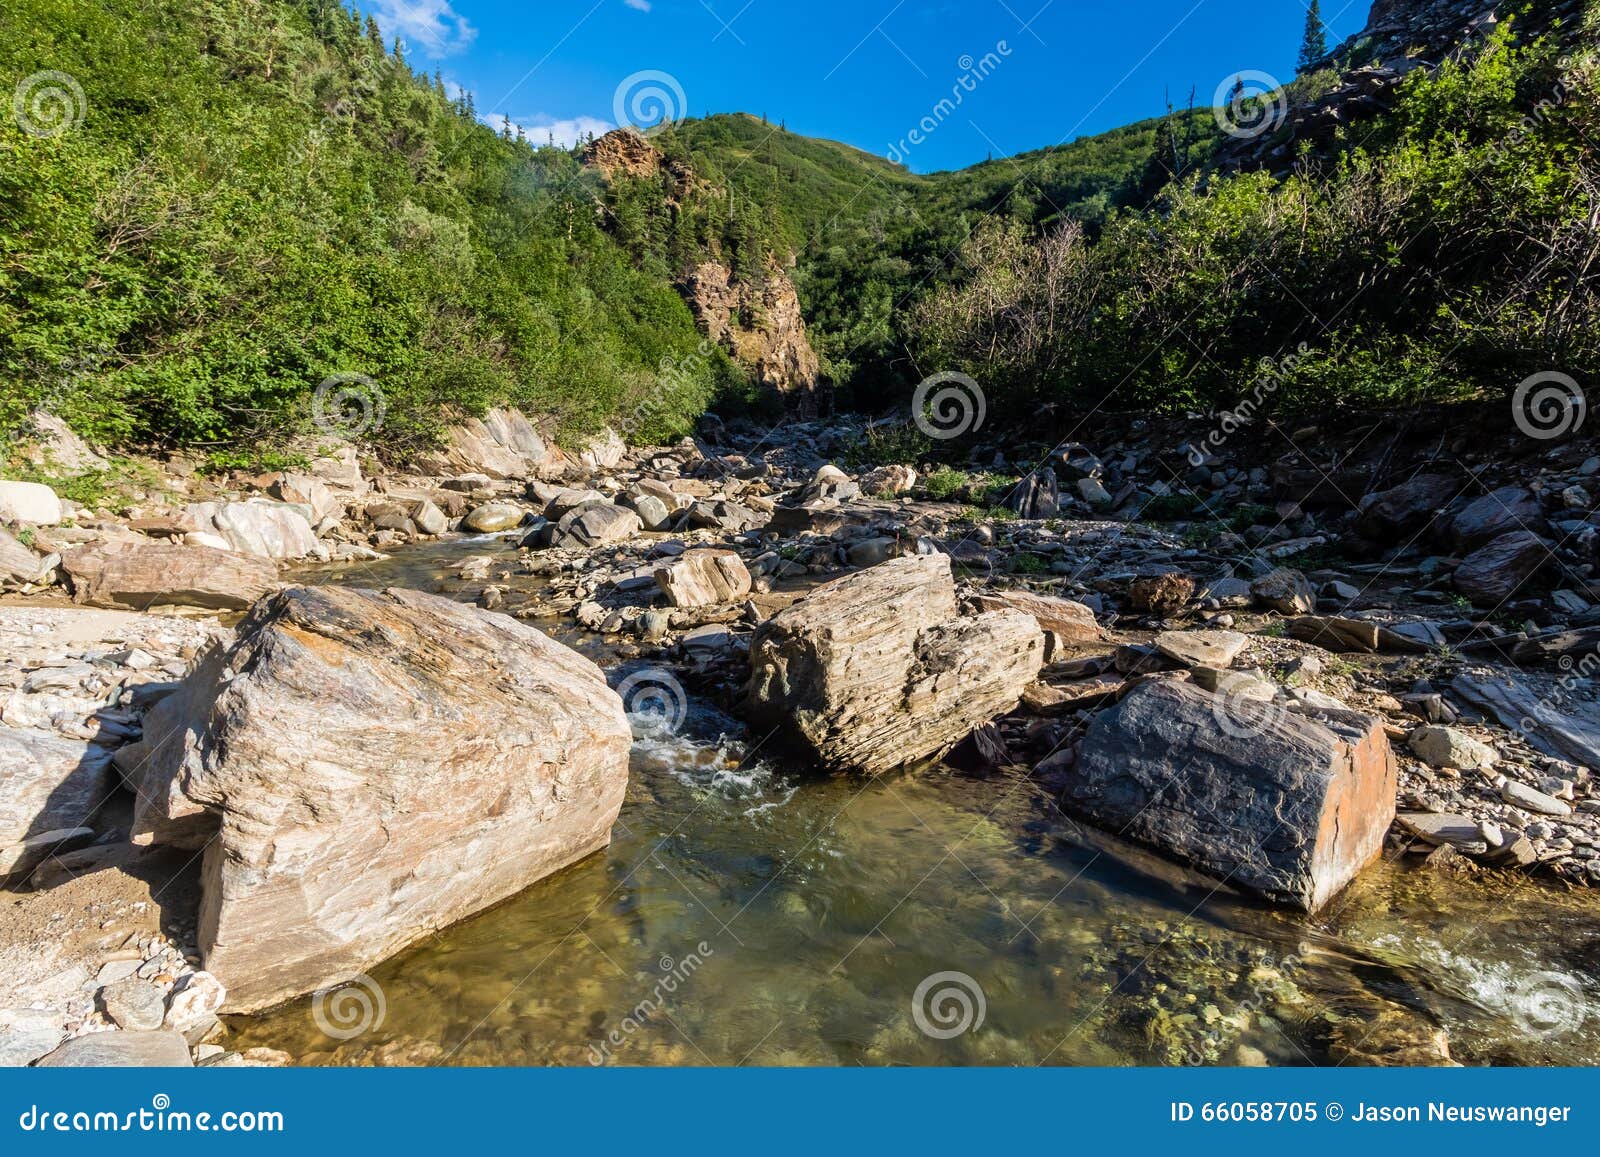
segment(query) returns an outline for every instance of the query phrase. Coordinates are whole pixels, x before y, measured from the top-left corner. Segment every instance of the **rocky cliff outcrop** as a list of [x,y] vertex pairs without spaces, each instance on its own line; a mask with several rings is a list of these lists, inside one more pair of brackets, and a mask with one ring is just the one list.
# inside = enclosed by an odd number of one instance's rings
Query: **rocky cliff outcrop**
[[[723,348],[762,387],[776,392],[804,413],[814,412],[821,375],[820,361],[810,343],[796,290],[786,271],[773,264],[761,276],[740,279],[714,254],[709,254],[679,286],[703,334]],[[644,137],[630,129],[618,129],[595,140],[583,152],[583,162],[612,182],[622,179],[660,179],[666,201],[674,206],[700,188],[725,198],[726,192],[708,188],[684,162],[667,157]]]
[[711,261],[700,264],[683,286],[684,295],[702,332],[723,347],[762,386],[791,399],[802,410],[814,408],[814,395],[820,380],[820,360],[810,344],[795,287],[785,272],[773,268],[760,280],[733,281],[727,267]]
[[1221,170],[1266,168],[1286,172],[1307,142],[1316,147],[1329,144],[1341,129],[1390,110],[1402,81],[1418,68],[1436,69],[1442,62],[1468,52],[1513,15],[1518,38],[1523,41],[1554,31],[1565,41],[1575,41],[1581,31],[1586,0],[1545,0],[1528,6],[1519,0],[1375,0],[1364,30],[1334,48],[1319,67],[1340,69],[1340,84],[1313,102],[1278,110],[1262,123],[1271,131],[1238,134],[1224,143],[1215,160]]

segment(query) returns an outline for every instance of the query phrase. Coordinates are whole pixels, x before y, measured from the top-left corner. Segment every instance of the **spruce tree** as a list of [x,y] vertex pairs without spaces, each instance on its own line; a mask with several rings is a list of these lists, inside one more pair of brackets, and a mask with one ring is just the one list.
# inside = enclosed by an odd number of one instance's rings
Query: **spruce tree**
[[1298,72],[1305,73],[1316,63],[1326,56],[1329,50],[1326,25],[1322,18],[1320,7],[1320,0],[1311,0],[1307,12],[1304,35],[1298,63]]

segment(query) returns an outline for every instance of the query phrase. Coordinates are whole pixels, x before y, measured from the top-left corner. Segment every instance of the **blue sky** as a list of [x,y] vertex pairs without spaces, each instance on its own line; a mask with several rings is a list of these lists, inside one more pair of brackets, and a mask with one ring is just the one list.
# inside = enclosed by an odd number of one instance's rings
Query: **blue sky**
[[[671,116],[743,111],[785,122],[792,131],[839,140],[904,162],[918,172],[956,168],[1098,132],[1162,112],[1165,92],[1182,104],[1193,86],[1203,107],[1237,74],[1252,70],[1291,80],[1305,18],[1304,0],[868,0],[562,0],[359,0],[389,33],[404,40],[410,60],[473,92],[480,115],[497,126],[504,115],[541,142],[549,131],[566,144],[584,131],[604,132],[623,118],[648,126],[665,103]],[[1363,26],[1371,0],[1322,0],[1335,43]]]

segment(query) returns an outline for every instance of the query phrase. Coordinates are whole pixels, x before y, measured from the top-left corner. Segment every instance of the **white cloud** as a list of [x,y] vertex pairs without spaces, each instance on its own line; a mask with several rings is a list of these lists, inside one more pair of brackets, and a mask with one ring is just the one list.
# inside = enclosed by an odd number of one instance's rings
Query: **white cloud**
[[[595,117],[581,116],[569,119],[555,119],[542,115],[530,118],[509,117],[514,134],[519,127],[524,135],[535,146],[544,145],[553,136],[555,143],[563,147],[572,147],[590,133],[598,138],[616,127],[609,122]],[[481,122],[499,132],[508,118],[497,113],[479,114]]]
[[624,0],[624,4],[630,8],[640,12],[647,13],[653,9],[650,0]]
[[477,29],[453,9],[449,0],[370,0],[371,9],[386,37],[400,39],[407,48],[419,49],[430,57],[438,58],[465,50],[476,39]]

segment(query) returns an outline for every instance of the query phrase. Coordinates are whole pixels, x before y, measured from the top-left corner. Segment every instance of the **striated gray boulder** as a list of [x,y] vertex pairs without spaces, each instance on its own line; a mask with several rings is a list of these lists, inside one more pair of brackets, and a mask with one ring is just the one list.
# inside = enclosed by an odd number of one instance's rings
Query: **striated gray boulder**
[[110,1031],[93,1033],[71,1039],[34,1063],[37,1068],[62,1067],[165,1067],[192,1068],[189,1046],[182,1035],[173,1031],[161,1030],[145,1032]]
[[219,610],[245,609],[277,585],[277,568],[267,559],[210,547],[113,540],[64,552],[63,563],[75,602],[100,607],[145,610],[154,605],[186,605]]
[[741,557],[735,551],[722,549],[691,550],[657,567],[654,572],[654,579],[674,608],[690,608],[725,605],[736,601],[750,594],[752,583],[751,576]]
[[553,546],[580,549],[611,545],[628,540],[644,528],[639,515],[633,511],[606,501],[584,502],[571,510],[552,528],[550,541]]
[[1543,508],[1538,498],[1524,487],[1507,485],[1463,505],[1451,514],[1445,528],[1448,539],[1458,549],[1473,550],[1509,532],[1526,529],[1539,531],[1544,523]]
[[1533,579],[1535,575],[1553,561],[1555,556],[1546,542],[1528,530],[1517,530],[1497,537],[1467,557],[1452,576],[1457,590],[1477,606],[1493,608],[1508,600]]
[[1092,644],[1100,640],[1101,632],[1093,611],[1087,606],[1077,601],[1016,590],[995,592],[986,592],[975,597],[974,601],[981,611],[991,611],[1009,609],[1018,610],[1031,616],[1045,632],[1052,634],[1064,645]]
[[28,871],[50,850],[92,821],[107,800],[112,784],[110,750],[51,732],[6,728],[0,741],[0,876]]
[[[1373,494],[1363,503],[1357,522],[1358,531],[1375,541],[1384,542],[1395,536],[1408,535],[1425,527],[1435,518],[1438,512],[1459,494],[1461,487],[1453,478],[1437,474],[1418,474],[1405,482],[1388,490]],[[1401,545],[1406,540],[1402,537],[1394,545]]]
[[227,543],[232,550],[262,559],[276,560],[305,558],[316,550],[317,542],[312,523],[314,516],[311,506],[254,499],[241,502],[212,502],[192,504],[185,509],[185,520],[202,533],[216,536]]
[[359,973],[416,940],[514,894],[540,878],[606,845],[626,788],[630,734],[621,701],[592,662],[511,618],[414,591],[290,587],[256,606],[239,627],[235,644],[207,652],[183,688],[159,704],[145,720],[145,740],[119,754],[137,794],[136,838],[205,849],[199,940],[207,968],[228,987],[230,1010],[257,1010]]
[[1219,696],[1173,679],[1143,683],[1092,723],[1062,797],[1063,806],[1123,837],[1160,849],[1235,886],[1307,911],[1317,911],[1378,855],[1395,814],[1397,767],[1380,720],[1354,712],[1322,710],[1291,714],[1235,696]]
[[758,725],[779,726],[813,753],[826,769],[877,773],[944,753],[979,726],[1014,708],[1042,667],[1044,636],[1033,616],[1011,608],[965,617],[958,615],[950,558],[942,554],[898,558],[823,586],[759,627],[751,646],[752,680],[748,698],[749,715]]

